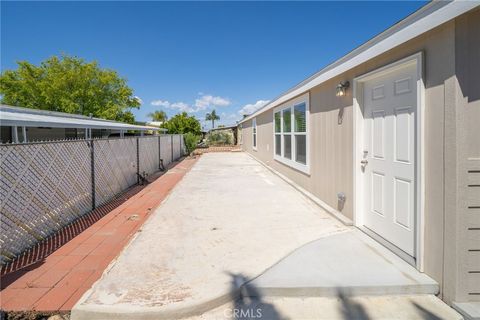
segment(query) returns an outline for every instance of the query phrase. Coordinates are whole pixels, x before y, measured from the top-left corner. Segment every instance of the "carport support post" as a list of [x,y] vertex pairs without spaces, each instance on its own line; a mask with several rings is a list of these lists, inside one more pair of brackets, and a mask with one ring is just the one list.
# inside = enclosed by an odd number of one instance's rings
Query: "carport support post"
[[173,148],[173,133],[171,136],[171,162],[175,161],[174,160],[173,155],[174,157]]
[[12,133],[12,137],[13,143],[19,143],[18,133],[18,129],[17,126],[13,126],[11,127]]
[[90,148],[91,168],[91,184],[92,204],[92,210],[94,210],[96,206],[96,201],[95,196],[96,198],[95,189],[95,163],[94,158],[95,160],[94,151],[94,143],[93,139],[90,139],[89,144]]
[[27,143],[28,139],[27,141],[27,131],[25,126],[22,127],[23,142],[26,143]]
[[136,153],[137,171],[137,184],[141,183],[140,182],[140,175],[139,160],[140,162],[139,155],[140,151],[139,150],[139,139],[137,136],[136,141]]

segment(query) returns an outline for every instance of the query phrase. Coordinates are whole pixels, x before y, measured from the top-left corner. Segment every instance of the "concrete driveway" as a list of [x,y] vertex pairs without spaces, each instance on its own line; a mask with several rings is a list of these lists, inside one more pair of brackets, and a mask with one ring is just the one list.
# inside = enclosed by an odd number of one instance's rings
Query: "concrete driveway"
[[[82,298],[72,311],[72,319],[138,318],[167,319],[199,315],[229,302],[241,292],[238,288],[250,279],[257,278],[249,285],[260,287],[254,292],[276,296],[319,296],[334,294],[338,288],[348,289],[351,281],[355,292],[378,295],[384,292],[391,294],[432,294],[438,291],[437,284],[352,227],[344,226],[287,183],[244,153],[213,153],[204,155],[152,215],[135,237],[97,283]],[[350,253],[355,261],[345,258]],[[443,305],[442,312],[449,308]]]

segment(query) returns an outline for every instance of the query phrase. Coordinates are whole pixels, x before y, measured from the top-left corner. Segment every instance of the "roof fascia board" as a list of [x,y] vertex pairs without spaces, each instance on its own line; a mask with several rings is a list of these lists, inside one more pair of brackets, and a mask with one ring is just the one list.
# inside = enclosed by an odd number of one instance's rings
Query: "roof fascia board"
[[[117,126],[127,126],[130,128],[125,130],[158,130],[158,127],[133,125],[113,120],[99,118],[61,112],[46,110],[35,109],[11,106],[2,104],[0,106],[0,121],[4,124],[8,122],[8,125],[27,126],[41,126],[36,123],[45,123],[44,127],[84,128],[107,128],[122,130]],[[54,122],[51,122],[47,120],[30,120],[31,125],[24,124],[29,120],[18,120],[20,124],[16,124],[13,120],[2,119],[2,114],[3,112],[11,114],[25,114],[42,118],[46,117],[54,119],[65,119],[65,121],[80,121],[78,122],[88,121],[89,123],[98,122],[99,124],[92,125],[83,123],[81,124],[68,125],[60,120],[54,123],[60,123],[60,125],[53,125]]]
[[142,131],[149,130],[158,131],[162,129],[153,127],[148,127],[132,125],[124,124],[126,125],[98,124],[72,123],[53,122],[47,121],[21,120],[17,120],[1,119],[0,117],[0,122],[2,126],[14,126],[23,127],[21,126],[30,127],[40,127],[63,128],[83,128],[102,129],[125,130],[138,130]]
[[[439,8],[432,12],[420,9],[428,14],[418,20],[418,16],[413,17],[414,21],[407,25],[400,23],[392,27],[394,29],[398,27],[403,28],[397,31],[390,28],[376,37],[317,73],[311,80],[304,82],[304,84],[287,92],[276,99],[239,122],[239,124],[249,120],[262,113],[294,98],[330,79],[343,73],[365,62],[414,38],[462,14],[480,6],[479,1],[453,1]],[[390,35],[383,39],[385,32],[394,32]],[[437,5],[437,2],[433,1],[431,6]],[[349,58],[350,54],[353,57]]]

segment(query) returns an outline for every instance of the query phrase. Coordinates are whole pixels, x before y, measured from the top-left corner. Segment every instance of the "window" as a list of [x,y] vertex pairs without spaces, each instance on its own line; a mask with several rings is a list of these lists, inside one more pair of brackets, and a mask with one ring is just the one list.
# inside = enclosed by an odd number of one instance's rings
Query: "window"
[[281,116],[280,112],[276,112],[274,115],[275,131],[275,155],[281,156],[281,141],[282,137],[281,132]]
[[256,119],[255,117],[252,121],[252,145],[253,149],[257,150],[257,130]]
[[305,102],[294,106],[294,127],[295,147],[296,145],[295,152],[295,161],[306,165],[306,107]]
[[308,115],[308,95],[304,95],[294,100],[290,103],[274,109],[274,158],[279,161],[284,163],[304,172],[309,173],[308,160],[308,135],[307,131]]
[[284,109],[282,112],[283,124],[283,141],[284,139],[283,157],[290,159],[292,158],[292,153],[291,132],[291,110],[289,107],[288,109]]

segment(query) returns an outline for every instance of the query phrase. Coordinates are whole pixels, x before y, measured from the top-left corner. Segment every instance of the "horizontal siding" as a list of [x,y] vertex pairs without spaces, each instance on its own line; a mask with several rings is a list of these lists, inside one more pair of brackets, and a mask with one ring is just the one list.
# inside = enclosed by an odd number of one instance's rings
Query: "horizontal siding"
[[480,228],[480,208],[469,208],[467,216],[467,224],[469,228]]
[[[469,227],[467,231],[467,238],[473,243],[475,247],[468,249],[480,249],[480,233],[480,229],[476,228],[473,228]],[[477,248],[478,246],[479,248]]]
[[480,187],[476,186],[469,186],[468,189],[468,207],[471,208],[479,208],[480,206]]
[[467,258],[466,262],[467,266],[467,293],[470,301],[480,301],[480,159],[469,159],[467,162],[467,196],[467,215],[466,219],[467,231]]
[[476,301],[477,299],[480,300],[480,273],[469,273],[467,277],[468,294],[472,300]]
[[480,248],[478,251],[474,251],[472,250],[468,252],[467,257],[467,267],[470,272],[480,272]]
[[472,170],[468,173],[468,185],[469,187],[473,187],[480,186],[480,171]]

